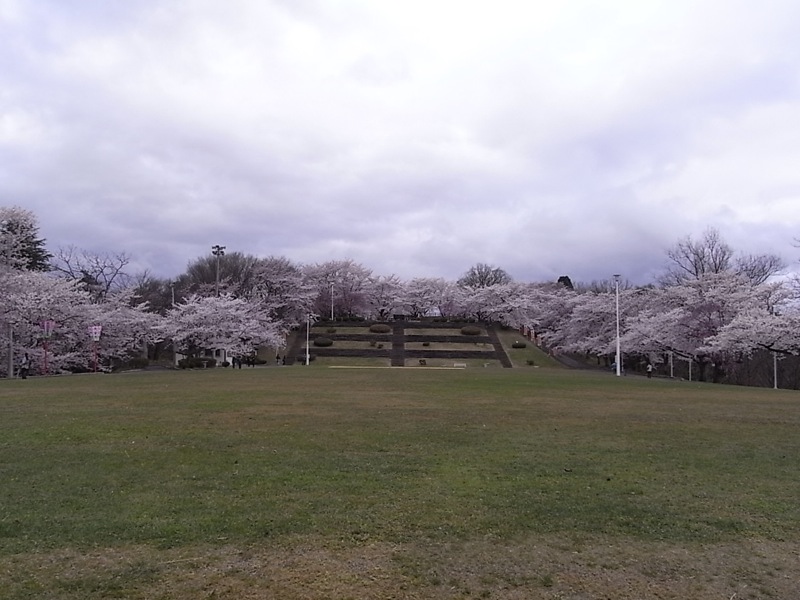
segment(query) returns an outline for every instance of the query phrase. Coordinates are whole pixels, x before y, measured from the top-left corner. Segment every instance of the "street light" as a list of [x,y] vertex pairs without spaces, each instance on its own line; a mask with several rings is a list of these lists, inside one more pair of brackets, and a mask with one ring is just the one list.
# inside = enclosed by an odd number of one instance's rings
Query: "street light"
[[620,320],[619,297],[619,285],[621,274],[614,274],[613,276],[615,283],[615,293],[616,315],[616,375],[617,377],[621,376],[621,362],[620,339]]
[[310,355],[309,344],[310,332],[311,314],[307,315],[306,342],[306,358],[305,365],[308,366],[310,365]]
[[215,295],[219,297],[219,279],[220,257],[224,255],[225,246],[218,245],[214,245],[212,248],[212,253],[216,258],[216,265],[215,288]]

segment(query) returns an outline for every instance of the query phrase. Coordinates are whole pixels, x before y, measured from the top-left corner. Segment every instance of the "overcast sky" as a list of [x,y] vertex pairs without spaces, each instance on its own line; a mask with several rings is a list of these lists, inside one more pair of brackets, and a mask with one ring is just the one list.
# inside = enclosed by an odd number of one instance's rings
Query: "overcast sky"
[[127,252],[134,260],[132,268],[171,278],[216,244],[257,256],[281,255],[303,264],[350,258],[383,275],[457,278],[478,261],[502,267],[519,281],[547,281],[563,275],[585,282],[620,273],[636,284],[649,282],[664,268],[664,250],[686,235],[697,237],[713,226],[737,252],[779,254],[796,270],[800,251],[793,245],[800,234],[800,3],[796,0],[223,0],[0,0],[0,206],[18,205],[36,212],[49,250],[71,245],[96,251]]

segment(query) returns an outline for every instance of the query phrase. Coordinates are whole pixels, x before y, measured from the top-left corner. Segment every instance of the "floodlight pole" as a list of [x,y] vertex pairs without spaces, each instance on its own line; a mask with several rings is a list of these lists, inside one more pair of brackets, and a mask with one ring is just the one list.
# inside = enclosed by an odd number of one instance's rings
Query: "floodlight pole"
[[614,274],[615,288],[616,321],[616,375],[617,377],[621,376],[621,361],[620,338],[620,319],[619,296],[619,288],[620,274]]
[[218,245],[214,245],[212,248],[212,253],[216,258],[216,265],[215,288],[215,294],[218,298],[219,294],[219,277],[220,261],[220,257],[225,254],[225,246]]

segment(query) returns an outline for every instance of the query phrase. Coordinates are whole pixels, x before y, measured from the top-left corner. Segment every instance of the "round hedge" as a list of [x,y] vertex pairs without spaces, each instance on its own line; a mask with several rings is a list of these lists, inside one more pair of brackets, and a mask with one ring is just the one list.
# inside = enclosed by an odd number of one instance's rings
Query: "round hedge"
[[517,341],[513,342],[512,347],[513,348],[517,349],[526,348],[527,344],[523,341]]
[[376,323],[369,326],[369,331],[373,333],[388,333],[392,331],[392,327],[387,324],[383,323]]
[[329,338],[325,337],[318,337],[313,340],[313,345],[319,347],[328,347],[333,345],[333,340]]
[[480,327],[472,325],[468,325],[461,328],[461,334],[466,335],[473,336],[480,335],[481,331]]

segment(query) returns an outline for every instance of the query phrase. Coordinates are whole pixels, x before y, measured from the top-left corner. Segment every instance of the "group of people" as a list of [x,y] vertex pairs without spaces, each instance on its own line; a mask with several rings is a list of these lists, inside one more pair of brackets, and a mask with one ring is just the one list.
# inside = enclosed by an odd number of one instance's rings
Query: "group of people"
[[[257,363],[257,358],[254,356],[248,356],[243,358],[239,357],[233,357],[231,360],[231,364],[232,368],[237,368],[241,369],[243,364],[245,364],[251,367],[255,367]],[[286,361],[285,356],[282,358],[279,353],[276,357],[276,364],[281,364],[285,365]]]
[[[654,366],[653,364],[648,362],[645,369],[647,378],[652,378],[652,377],[654,370]],[[611,370],[614,371],[616,370],[616,362],[612,362],[611,365]],[[624,373],[624,367],[620,370]]]

